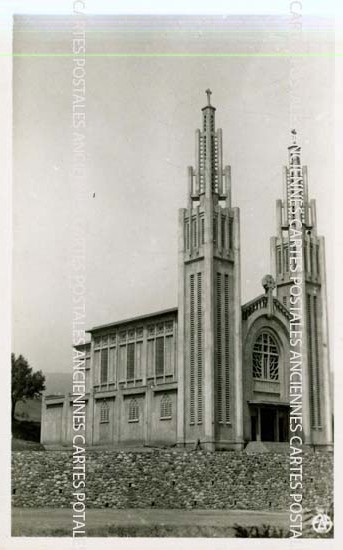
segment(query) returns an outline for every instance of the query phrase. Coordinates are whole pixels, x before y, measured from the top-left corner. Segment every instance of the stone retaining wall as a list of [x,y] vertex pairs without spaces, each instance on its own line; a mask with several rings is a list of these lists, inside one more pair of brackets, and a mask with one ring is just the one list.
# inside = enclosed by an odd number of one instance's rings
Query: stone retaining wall
[[[144,452],[116,451],[112,450],[100,451],[87,451],[86,480],[87,506],[91,508],[145,508],[149,507],[164,508],[197,508],[218,509],[227,508],[263,510],[285,510],[289,508],[290,500],[288,461],[288,454],[268,453],[250,455],[244,452],[212,452],[199,451],[187,452],[172,450],[155,450]],[[70,503],[75,500],[72,496],[72,455],[70,451],[53,451],[43,452],[24,451],[12,453],[12,497],[14,506],[33,507],[70,507]],[[332,499],[333,475],[333,455],[326,452],[305,452],[303,466],[303,487],[304,506],[312,508],[318,505],[328,505]]]

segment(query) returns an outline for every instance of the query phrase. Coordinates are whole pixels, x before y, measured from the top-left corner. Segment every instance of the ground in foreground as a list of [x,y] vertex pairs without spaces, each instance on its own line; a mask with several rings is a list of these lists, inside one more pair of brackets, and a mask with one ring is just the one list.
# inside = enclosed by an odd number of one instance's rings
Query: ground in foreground
[[[103,509],[87,509],[86,516],[87,536],[110,537],[229,537],[235,537],[234,524],[247,527],[268,525],[280,532],[288,533],[289,517],[288,512],[272,511],[225,510],[164,510],[152,508],[153,509],[133,509],[125,510]],[[44,508],[12,508],[12,536],[72,536],[72,511],[68,509]]]

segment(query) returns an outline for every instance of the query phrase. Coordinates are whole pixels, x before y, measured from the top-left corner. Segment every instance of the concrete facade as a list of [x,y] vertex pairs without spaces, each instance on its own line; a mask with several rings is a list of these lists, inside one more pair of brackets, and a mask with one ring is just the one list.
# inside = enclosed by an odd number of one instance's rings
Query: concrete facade
[[[300,147],[294,142],[289,148],[289,163],[284,171],[285,199],[277,203],[277,236],[271,239],[271,269],[276,279],[268,274],[263,280],[264,294],[241,306],[240,212],[231,202],[231,168],[223,165],[222,131],[215,128],[215,109],[211,104],[208,90],[208,103],[202,110],[202,130],[196,130],[196,166],[188,168],[188,205],[178,213],[178,307],[90,329],[90,342],[78,350],[84,353],[86,376],[86,436],[88,445],[132,446],[155,445],[201,448],[206,450],[227,449],[241,450],[249,441],[287,442],[289,436],[290,324],[295,319],[290,307],[292,227],[299,223],[302,249],[302,280],[304,336],[301,346],[303,390],[303,416],[305,443],[314,446],[328,446],[332,444],[329,356],[324,245],[324,239],[316,234],[315,201],[308,201],[307,170],[300,162]],[[72,441],[72,396],[46,396],[42,409],[42,443],[46,445],[70,445]],[[291,207],[295,180],[298,185],[303,208],[299,214]]]

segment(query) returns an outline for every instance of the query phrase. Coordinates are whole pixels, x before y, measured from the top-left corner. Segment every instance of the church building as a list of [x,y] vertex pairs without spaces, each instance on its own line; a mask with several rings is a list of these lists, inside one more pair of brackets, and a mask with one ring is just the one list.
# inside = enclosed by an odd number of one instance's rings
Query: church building
[[[301,148],[296,142],[295,131],[288,152],[288,162],[283,171],[283,199],[277,201],[276,236],[271,237],[271,273],[262,278],[262,294],[245,304],[241,304],[241,271],[240,210],[231,201],[231,167],[223,164],[222,129],[216,129],[215,112],[208,89],[206,106],[202,110],[202,128],[196,131],[196,155],[194,167],[188,167],[187,207],[178,210],[178,307],[95,327],[89,330],[90,342],[79,348],[85,351],[86,377],[86,438],[88,446],[176,446],[189,449],[200,448],[209,450],[242,449],[250,442],[287,442],[289,438],[290,406],[290,303],[291,273],[290,226],[292,185],[295,179],[300,183],[300,194],[303,205],[301,215],[302,283],[302,332],[301,355],[303,442],[312,447],[330,447],[332,443],[332,415],[330,393],[329,350],[324,238],[317,235],[316,204],[308,198],[307,168],[301,164]],[[49,395],[43,399],[41,441],[45,446],[70,446],[72,442],[72,393],[65,395]]]

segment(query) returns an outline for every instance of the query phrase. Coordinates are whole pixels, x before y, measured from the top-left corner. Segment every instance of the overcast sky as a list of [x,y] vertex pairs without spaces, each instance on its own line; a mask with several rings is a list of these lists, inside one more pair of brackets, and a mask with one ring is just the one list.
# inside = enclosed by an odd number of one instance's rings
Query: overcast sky
[[[187,166],[194,164],[195,129],[201,125],[201,109],[206,103],[205,88],[213,89],[212,101],[216,108],[216,124],[223,129],[224,162],[232,166],[232,200],[241,210],[242,286],[243,302],[263,292],[260,279],[270,271],[269,239],[276,231],[275,200],[282,197],[282,165],[286,163],[291,128],[295,125],[303,148],[303,164],[308,164],[310,197],[316,198],[319,232],[326,237],[329,301],[332,307],[334,132],[334,107],[333,103],[334,73],[333,58],[323,55],[293,59],[286,57],[87,57],[86,115],[87,119],[87,327],[93,326],[177,305],[177,209],[186,206]],[[71,257],[70,240],[72,223],[71,158],[72,59],[63,57],[23,57],[14,59],[14,131],[13,351],[24,355],[33,367],[48,372],[69,371],[71,350]],[[91,32],[87,36],[87,51],[95,53],[132,52],[137,53],[188,52],[284,53],[288,50],[324,54],[332,52],[332,35],[322,32],[303,33],[302,39],[281,29],[271,32],[278,25],[269,22],[269,32],[261,32],[261,21],[253,23],[260,32],[252,32],[251,20],[234,21],[229,30],[215,26],[181,21],[178,25],[154,20],[135,22],[138,32],[125,24],[125,32],[118,32],[118,20],[103,17],[90,19]],[[29,53],[71,52],[70,19],[23,18],[17,21],[14,36],[14,51]]]

